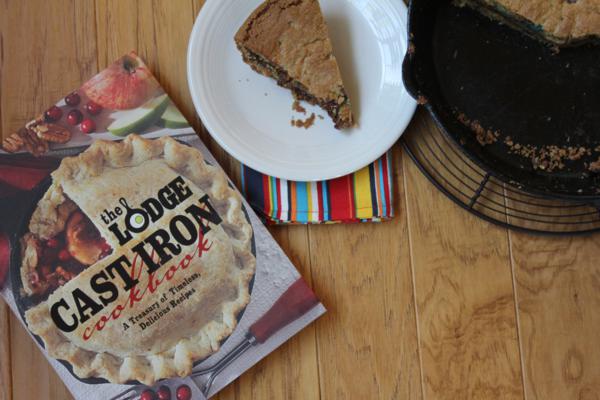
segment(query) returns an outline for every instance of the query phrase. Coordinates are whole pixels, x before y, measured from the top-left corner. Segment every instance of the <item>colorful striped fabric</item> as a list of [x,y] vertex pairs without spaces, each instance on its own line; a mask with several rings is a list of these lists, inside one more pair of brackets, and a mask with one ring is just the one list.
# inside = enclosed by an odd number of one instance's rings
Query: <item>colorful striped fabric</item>
[[378,222],[393,217],[392,196],[392,183],[391,154],[387,153],[375,162],[352,174],[327,181],[311,182],[294,182],[267,176],[243,165],[241,171],[243,192],[252,207],[270,224],[306,224],[325,223]]

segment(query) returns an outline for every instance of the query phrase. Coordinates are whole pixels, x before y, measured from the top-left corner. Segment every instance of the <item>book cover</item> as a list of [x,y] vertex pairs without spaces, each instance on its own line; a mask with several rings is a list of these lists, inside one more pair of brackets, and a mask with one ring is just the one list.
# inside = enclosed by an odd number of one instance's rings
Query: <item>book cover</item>
[[141,59],[134,53],[127,54],[3,140],[0,156],[0,284],[2,296],[22,321],[76,399],[96,399],[209,398],[323,313],[325,309],[200,140]]

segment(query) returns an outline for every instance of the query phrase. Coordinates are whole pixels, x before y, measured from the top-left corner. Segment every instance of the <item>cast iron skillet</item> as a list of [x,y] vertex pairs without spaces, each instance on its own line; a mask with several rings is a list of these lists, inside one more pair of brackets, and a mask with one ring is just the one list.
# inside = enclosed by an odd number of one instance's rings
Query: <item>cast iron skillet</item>
[[[13,296],[22,320],[25,321],[25,312],[30,308],[38,304],[45,299],[31,299],[22,295],[23,284],[20,276],[21,254],[20,238],[28,232],[30,219],[39,201],[51,185],[52,181],[51,177],[47,177],[38,184],[33,190],[21,192],[11,197],[0,199],[0,218],[3,222],[2,227],[8,235],[11,249],[9,270]],[[72,365],[64,360],[57,359],[72,375],[75,379],[87,384],[101,384],[110,382],[102,378],[80,378],[74,373]],[[256,257],[255,237],[253,232],[251,244],[252,254]],[[41,347],[45,347],[41,338],[32,334]],[[249,285],[249,292],[252,293],[255,277],[253,276]],[[244,204],[242,208],[248,223],[250,219]],[[238,324],[245,311],[245,307],[237,315]],[[126,383],[133,385],[141,385],[137,380]],[[194,366],[202,363],[204,358],[195,362]],[[229,337],[221,341],[222,346]],[[187,145],[187,143],[179,142]]]
[[[578,161],[567,161],[564,170],[549,172],[535,170],[530,159],[510,153],[503,139],[509,135],[516,142],[533,145],[583,146],[593,149],[600,144],[600,45],[592,43],[557,51],[549,46],[488,18],[469,8],[455,7],[450,0],[411,0],[409,7],[409,50],[403,65],[404,82],[410,94],[428,109],[444,133],[456,142],[473,161],[497,178],[533,193],[573,200],[597,202],[600,198],[600,174],[589,172],[585,164],[597,160],[600,152]],[[473,132],[457,120],[457,113],[463,113],[471,120],[478,120],[484,128],[499,131],[501,135],[496,143],[484,146],[480,145]]]

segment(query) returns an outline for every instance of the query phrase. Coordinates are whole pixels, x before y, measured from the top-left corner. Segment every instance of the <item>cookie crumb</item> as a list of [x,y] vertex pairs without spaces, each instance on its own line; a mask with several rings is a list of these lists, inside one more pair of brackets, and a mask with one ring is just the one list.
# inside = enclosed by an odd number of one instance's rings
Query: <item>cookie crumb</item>
[[[590,149],[583,147],[572,146],[564,147],[553,145],[538,146],[521,144],[513,141],[514,140],[508,135],[503,142],[509,147],[509,153],[518,155],[522,157],[530,159],[534,170],[541,170],[547,172],[552,172],[564,169],[566,161],[577,161],[592,154]],[[597,166],[600,168],[600,161]]]
[[459,113],[457,119],[461,123],[472,130],[476,134],[476,138],[479,143],[483,146],[495,143],[500,135],[499,131],[491,131],[493,130],[483,128],[478,120],[471,120],[463,113]]
[[416,49],[414,43],[411,41],[409,44],[408,49],[408,53],[409,55],[413,55],[414,54]]
[[600,158],[597,158],[599,159],[595,161],[590,163],[588,167],[588,169],[592,172],[600,172]]
[[293,110],[299,113],[306,114],[306,109],[299,104],[301,103],[297,100],[294,100],[293,104],[292,105],[292,110]]
[[302,128],[307,129],[313,126],[316,118],[316,116],[313,112],[310,117],[309,117],[305,120],[299,120],[301,119],[296,120],[292,119],[291,121],[291,125],[298,128]]

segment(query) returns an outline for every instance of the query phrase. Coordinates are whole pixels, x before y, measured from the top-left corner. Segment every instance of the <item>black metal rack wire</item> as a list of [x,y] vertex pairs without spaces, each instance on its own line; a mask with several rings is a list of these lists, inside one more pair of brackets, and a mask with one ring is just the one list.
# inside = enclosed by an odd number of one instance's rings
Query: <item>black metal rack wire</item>
[[586,234],[600,231],[600,208],[599,204],[580,203],[529,193],[521,188],[504,183],[477,165],[465,154],[459,146],[438,129],[427,129],[416,132],[407,132],[402,141],[404,148],[425,176],[441,191],[459,206],[485,220],[507,228],[539,234],[560,235]]

